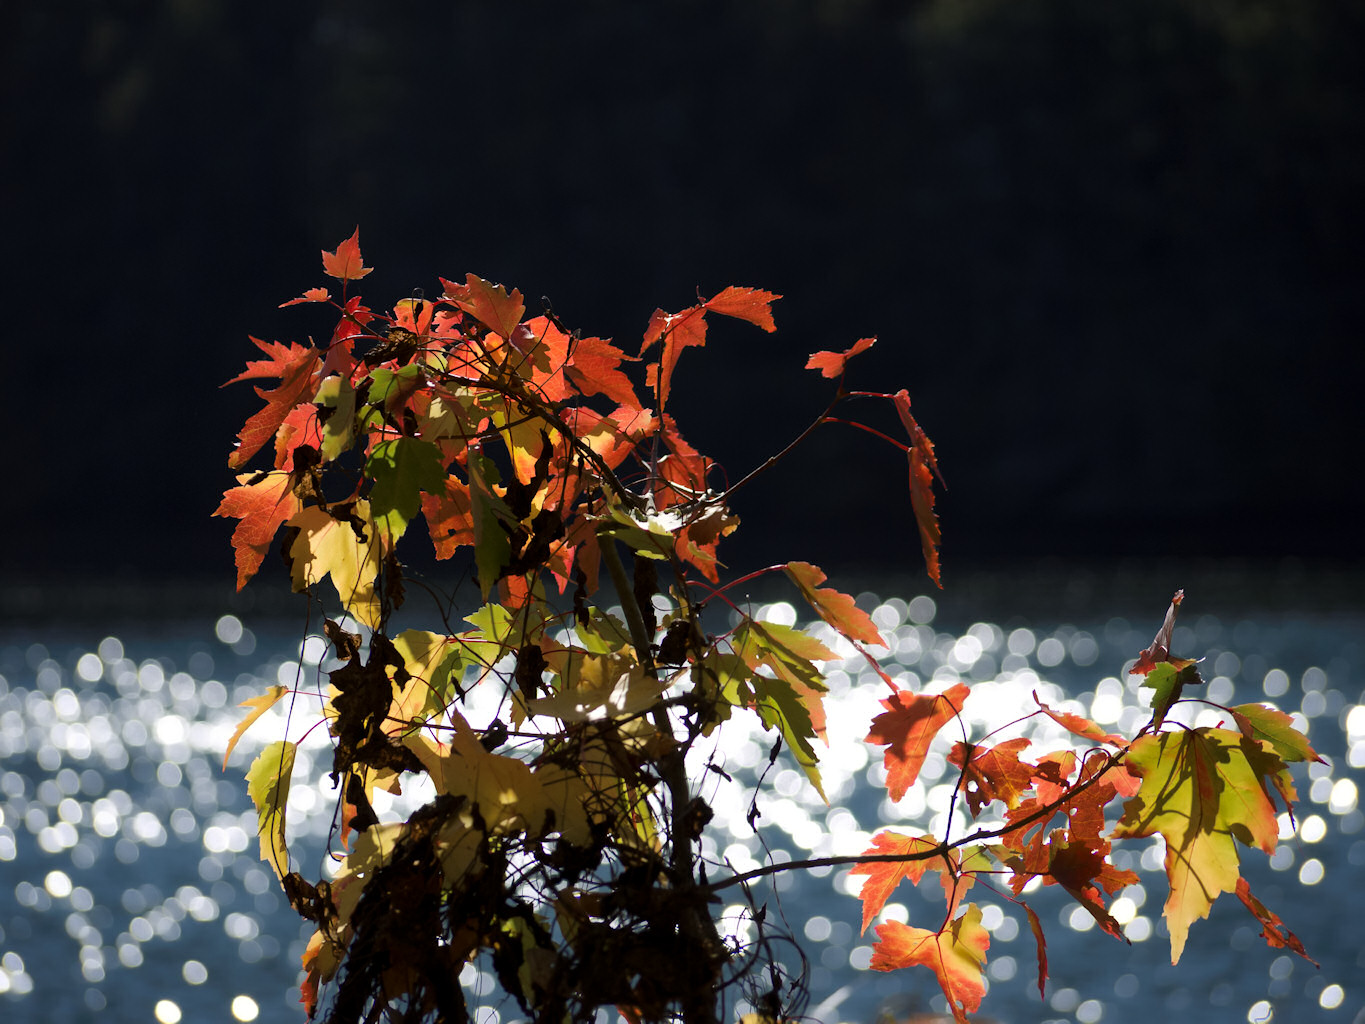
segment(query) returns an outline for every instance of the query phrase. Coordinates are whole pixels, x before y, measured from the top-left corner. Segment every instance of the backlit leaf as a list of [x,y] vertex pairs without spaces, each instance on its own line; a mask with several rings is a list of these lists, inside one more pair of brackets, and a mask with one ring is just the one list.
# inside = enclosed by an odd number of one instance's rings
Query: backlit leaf
[[370,517],[368,501],[354,502],[350,517],[342,521],[317,506],[304,509],[290,519],[289,525],[299,531],[288,551],[294,590],[302,591],[330,576],[343,607],[359,621],[373,629],[379,628],[381,604],[375,589],[381,558],[377,531]]
[[261,859],[269,863],[281,880],[290,872],[285,830],[286,822],[285,813],[295,759],[296,743],[281,740],[271,743],[263,749],[246,773],[249,794],[257,810]]
[[235,553],[238,591],[257,572],[277,533],[279,526],[299,511],[300,503],[294,494],[290,474],[278,470],[263,474],[244,474],[239,476],[240,486],[228,490],[214,515],[240,519],[231,540]]
[[1019,759],[1019,754],[1031,745],[1030,739],[1021,737],[990,747],[968,747],[962,743],[955,744],[947,758],[949,762],[963,770],[963,784],[969,808],[974,817],[978,815],[982,807],[994,800],[1001,800],[1009,808],[1017,807],[1031,784],[1035,766]]
[[632,358],[606,340],[594,337],[579,338],[573,346],[570,364],[567,371],[570,377],[584,395],[601,394],[630,409],[639,411],[642,407],[631,380],[619,368],[621,362]]
[[884,830],[873,837],[873,845],[862,853],[866,855],[882,855],[918,857],[901,861],[859,862],[848,872],[852,875],[867,875],[859,894],[863,907],[861,932],[865,932],[868,926],[884,907],[891,894],[902,879],[910,879],[912,884],[918,884],[925,872],[934,868],[942,859],[942,854],[925,855],[943,845],[937,837],[925,835],[911,836]]
[[755,288],[730,286],[703,304],[707,310],[747,321],[770,333],[776,330],[771,310],[771,304],[782,296]]
[[[822,797],[824,793],[818,770],[818,758],[810,741],[824,734],[825,717],[821,698],[826,689],[821,673],[813,664],[813,660],[833,660],[834,654],[815,638],[795,629],[775,623],[746,620],[734,632],[731,642],[735,652],[754,673],[749,683],[754,695],[752,703],[766,724],[778,726],[788,746]],[[759,672],[765,667],[775,675],[773,679]]]
[[266,401],[266,406],[248,419],[239,434],[237,446],[228,459],[229,468],[241,468],[257,452],[274,438],[277,430],[297,404],[311,400],[316,389],[315,376],[320,363],[320,354],[317,349],[293,343],[287,346],[279,343],[268,343],[252,337],[253,342],[270,356],[269,360],[249,362],[247,370],[227,382],[231,384],[245,379],[279,377],[281,383],[273,390],[255,389],[258,396]]
[[855,356],[871,347],[876,341],[876,337],[867,337],[859,340],[852,346],[842,352],[822,351],[812,354],[805,365],[806,369],[818,369],[824,377],[834,379],[841,377],[845,371],[847,362]]
[[321,251],[324,273],[343,281],[357,280],[371,273],[372,268],[364,267],[359,245],[357,227],[352,236],[340,243],[334,252]]
[[1132,745],[1127,758],[1129,768],[1143,779],[1139,794],[1125,803],[1123,816],[1112,834],[1119,839],[1162,834],[1166,847],[1165,866],[1170,888],[1164,911],[1170,933],[1172,964],[1180,959],[1191,922],[1207,916],[1217,894],[1234,891],[1239,877],[1238,858],[1233,829],[1268,854],[1275,850],[1279,832],[1275,809],[1264,787],[1268,777],[1284,769],[1283,762],[1240,734],[1226,730],[1206,728],[1142,736]]
[[287,692],[287,687],[280,685],[273,685],[264,694],[241,702],[239,706],[246,707],[251,709],[244,719],[240,722],[226,745],[222,768],[226,769],[227,762],[234,748],[245,732]]
[[886,643],[880,632],[867,613],[858,607],[852,597],[830,588],[818,589],[818,585],[826,580],[825,574],[817,567],[809,563],[792,561],[784,567],[787,574],[797,585],[808,602],[824,621],[850,640],[880,647]]
[[325,410],[325,416],[320,415],[322,434],[320,450],[324,461],[334,461],[354,444],[356,424],[356,393],[349,381],[339,376],[330,376],[322,381],[314,398],[314,404]]
[[440,448],[433,442],[405,437],[382,442],[374,447],[365,466],[365,474],[374,481],[370,494],[370,503],[374,520],[385,540],[386,547],[389,551],[405,531],[409,522],[421,509],[421,494],[445,495],[446,472]]
[[875,970],[887,971],[918,965],[928,967],[936,976],[957,1024],[970,1024],[966,1014],[979,1008],[985,989],[983,973],[990,936],[981,923],[983,912],[974,904],[969,904],[965,913],[939,932],[916,928],[894,921],[879,925],[876,930],[878,937],[869,966]]
[[1286,762],[1311,761],[1326,763],[1309,744],[1306,735],[1293,727],[1293,717],[1283,712],[1259,703],[1247,703],[1230,708],[1238,727],[1244,736],[1269,746],[1281,760]]
[[301,296],[297,298],[287,301],[281,304],[280,308],[291,306],[296,304],[326,302],[330,301],[330,292],[325,288],[318,287],[310,289]]
[[521,293],[514,288],[509,295],[504,286],[487,281],[469,273],[464,285],[443,281],[446,296],[454,301],[459,308],[470,314],[503,339],[510,340],[525,311],[525,306]]
[[880,702],[886,710],[874,719],[865,742],[889,745],[884,757],[889,795],[893,801],[899,801],[915,781],[938,730],[959,713],[971,689],[966,683],[959,682],[942,694],[932,696],[914,695],[905,690],[900,690]]
[[1308,955],[1303,944],[1294,934],[1286,928],[1278,915],[1269,910],[1252,894],[1248,882],[1243,878],[1238,878],[1236,889],[1237,896],[1262,925],[1261,936],[1266,939],[1267,945],[1273,948],[1287,948],[1312,963],[1316,967],[1320,965]]

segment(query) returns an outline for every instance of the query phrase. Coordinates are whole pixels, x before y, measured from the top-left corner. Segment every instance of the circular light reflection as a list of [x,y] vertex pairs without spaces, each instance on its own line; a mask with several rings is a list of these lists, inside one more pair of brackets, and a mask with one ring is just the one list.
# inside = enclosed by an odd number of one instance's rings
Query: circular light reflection
[[154,1013],[159,1024],[178,1024],[182,1018],[182,1012],[176,1003],[167,999],[162,999],[155,1004]]
[[1344,1000],[1344,991],[1342,986],[1338,984],[1332,984],[1325,987],[1319,997],[1319,1005],[1325,1009],[1334,1009],[1340,1006]]
[[233,998],[231,1005],[231,1011],[234,1019],[244,1022],[254,1021],[259,1014],[259,1007],[255,1000],[245,995],[239,995]]

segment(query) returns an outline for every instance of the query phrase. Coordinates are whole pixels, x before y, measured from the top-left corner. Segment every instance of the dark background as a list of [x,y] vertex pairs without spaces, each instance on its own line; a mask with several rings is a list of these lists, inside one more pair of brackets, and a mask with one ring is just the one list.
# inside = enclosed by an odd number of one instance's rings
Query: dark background
[[[1065,567],[1207,558],[1312,565],[1360,561],[1362,263],[1365,198],[1365,5],[1334,0],[1026,0],[446,3],[291,0],[48,0],[9,9],[4,44],[5,471],[0,569],[9,585],[232,578],[231,522],[208,517],[233,478],[225,462],[238,427],[260,405],[246,384],[218,390],[254,354],[246,335],[285,340],[331,330],[315,307],[276,308],[324,279],[318,257],[359,227],[375,307],[471,271],[550,298],[568,324],[634,347],[654,308],[678,309],[733,282],[782,292],[776,336],[739,324],[716,326],[707,349],[687,353],[675,382],[678,419],[687,439],[738,477],[794,437],[826,400],[829,383],[802,368],[808,353],[877,333],[881,342],[853,364],[852,387],[910,391],[951,488],[943,497],[945,581],[961,570],[1050,560]],[[794,557],[860,570],[919,571],[903,456],[863,435],[832,426],[736,502],[746,525],[721,553],[735,571]]]

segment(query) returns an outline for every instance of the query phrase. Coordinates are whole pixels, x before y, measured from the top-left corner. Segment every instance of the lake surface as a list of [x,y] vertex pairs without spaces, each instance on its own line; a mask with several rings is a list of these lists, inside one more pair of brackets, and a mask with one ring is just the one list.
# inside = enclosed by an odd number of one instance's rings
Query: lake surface
[[[58,625],[40,616],[0,630],[0,1013],[6,1021],[303,1021],[295,984],[308,927],[287,907],[272,873],[257,858],[256,820],[241,775],[262,743],[304,724],[273,712],[254,727],[223,771],[223,749],[243,712],[237,705],[277,682],[312,684],[327,667],[324,648],[297,616],[194,608],[191,604],[133,621],[113,613]],[[1049,889],[1027,896],[1047,928],[1050,976],[1044,999],[1037,991],[1035,948],[1023,915],[979,886],[967,897],[1008,911],[986,910],[990,989],[981,1012],[1001,1022],[1143,1022],[1151,1019],[1365,1023],[1365,821],[1359,798],[1365,759],[1365,614],[1305,598],[1301,611],[1222,612],[1247,601],[1205,599],[1192,589],[1172,649],[1205,659],[1206,696],[1222,705],[1262,699],[1294,714],[1330,765],[1294,766],[1300,797],[1296,827],[1283,819],[1284,842],[1273,858],[1242,850],[1251,888],[1305,943],[1320,967],[1268,947],[1237,899],[1225,895],[1193,930],[1181,964],[1172,968],[1160,910],[1166,892],[1159,850],[1146,841],[1119,848],[1114,861],[1143,875],[1114,908],[1131,946],[1098,932],[1089,916]],[[903,586],[904,598],[859,594],[891,643],[880,661],[902,686],[942,688],[958,678],[976,683],[966,712],[976,737],[1034,707],[1032,696],[1127,731],[1146,717],[1123,667],[1152,638],[1169,594],[1128,617],[976,620]],[[747,825],[748,799],[713,776],[704,793],[716,812],[709,854],[741,871],[765,861],[862,852],[882,825],[942,833],[953,781],[941,757],[930,756],[920,780],[898,805],[884,800],[879,749],[859,743],[886,689],[857,657],[831,667],[830,750],[822,759],[828,807],[789,766],[779,765],[758,805],[767,853]],[[943,1006],[927,972],[869,972],[870,936],[861,936],[857,882],[841,868],[785,874],[752,894],[806,951],[809,1014],[822,1021],[872,1024],[880,1013]],[[336,800],[326,776],[328,742],[315,731],[301,749],[290,800],[291,849],[314,877],[323,863]],[[738,720],[725,728],[716,752],[740,786],[765,767],[772,738]],[[520,1012],[498,994],[485,964],[463,974],[482,1024],[511,1024]],[[943,907],[902,886],[886,914],[926,925]],[[743,936],[748,914],[738,901],[727,910],[727,928]],[[1068,743],[1058,730],[1039,729],[1027,734],[1050,750]],[[754,605],[776,621],[799,621],[790,604]],[[1212,713],[1190,704],[1179,710],[1202,725]],[[991,608],[992,583],[979,583],[980,606]]]

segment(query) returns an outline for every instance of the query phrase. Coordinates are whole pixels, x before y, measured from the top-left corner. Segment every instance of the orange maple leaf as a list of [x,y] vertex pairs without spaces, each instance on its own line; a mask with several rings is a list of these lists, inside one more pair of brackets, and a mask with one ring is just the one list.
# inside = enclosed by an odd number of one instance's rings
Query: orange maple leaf
[[[890,895],[902,879],[907,878],[917,886],[926,872],[935,870],[939,875],[946,902],[946,918],[953,916],[965,895],[975,882],[975,870],[965,870],[961,856],[954,850],[938,853],[932,852],[941,848],[942,840],[930,835],[910,836],[885,830],[874,837],[873,844],[862,856],[905,856],[906,860],[877,860],[858,863],[849,873],[869,876],[858,894],[863,903],[862,931],[866,931],[869,924],[883,908]],[[972,850],[967,855],[969,862],[978,862],[979,850]]]
[[371,273],[373,268],[364,267],[360,251],[357,226],[352,236],[339,244],[335,252],[322,251],[322,260],[325,273],[342,281],[357,280]]
[[840,353],[829,351],[821,351],[811,354],[806,365],[805,369],[818,369],[824,377],[833,379],[841,377],[845,371],[847,362],[853,357],[871,347],[877,341],[876,337],[869,337],[858,340],[854,345]]
[[887,710],[874,719],[865,742],[890,745],[884,755],[884,764],[888,772],[887,787],[892,801],[899,801],[916,779],[935,735],[946,722],[957,715],[970,691],[967,683],[958,683],[944,693],[934,696],[916,696],[902,689],[880,702]]
[[239,477],[240,486],[228,490],[213,515],[240,519],[231,540],[235,553],[238,591],[257,572],[280,525],[300,510],[300,503],[293,493],[291,475],[283,471],[261,474],[244,474]]
[[850,640],[876,646],[885,645],[885,640],[868,614],[857,606],[854,598],[831,588],[818,588],[828,578],[820,568],[809,563],[792,561],[785,566],[786,575],[794,581],[810,605],[824,621]]
[[292,299],[280,304],[280,309],[297,304],[306,303],[329,302],[331,297],[327,288],[318,287],[307,290],[302,296]]
[[982,910],[970,903],[965,913],[939,932],[916,928],[897,922],[888,922],[877,927],[878,940],[869,966],[873,969],[887,971],[915,965],[926,966],[935,973],[954,1017],[959,1024],[969,1024],[966,1014],[979,1008],[985,989],[982,973],[990,940],[989,934],[981,924]]
[[729,286],[712,298],[702,303],[707,310],[747,321],[770,333],[776,330],[770,304],[783,296],[756,288]]
[[974,818],[979,814],[982,807],[994,800],[1001,800],[1009,808],[1017,807],[1029,787],[1036,767],[1019,759],[1019,754],[1030,745],[1031,740],[1021,737],[987,748],[970,748],[964,743],[956,743],[948,757],[949,762],[963,770],[964,787],[969,808]]

